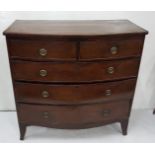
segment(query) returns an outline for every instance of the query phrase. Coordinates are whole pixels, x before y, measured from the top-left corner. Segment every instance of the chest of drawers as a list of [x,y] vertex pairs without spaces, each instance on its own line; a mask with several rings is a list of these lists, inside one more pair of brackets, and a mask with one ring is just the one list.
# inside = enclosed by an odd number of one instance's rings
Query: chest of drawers
[[24,139],[25,132],[27,126],[34,125],[57,128],[75,129],[93,127],[116,122],[120,122],[123,134],[127,135],[127,128],[138,72],[145,36],[148,32],[127,20],[103,21],[28,21],[20,20],[14,22],[4,33],[6,36],[10,65],[12,77],[20,131],[20,139]]

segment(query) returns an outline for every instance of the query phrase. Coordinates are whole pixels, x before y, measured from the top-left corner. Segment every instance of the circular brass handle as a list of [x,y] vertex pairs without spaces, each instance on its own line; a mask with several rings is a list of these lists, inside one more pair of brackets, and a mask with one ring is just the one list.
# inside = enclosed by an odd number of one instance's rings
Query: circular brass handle
[[118,53],[118,47],[117,46],[112,46],[114,47],[111,47],[110,51],[112,52],[110,53],[114,55]]
[[107,71],[109,74],[113,74],[115,70],[114,71],[114,67],[109,67],[108,66]]
[[49,118],[49,116],[48,112],[44,112],[43,115],[43,116],[45,119]]
[[47,70],[42,69],[41,71],[40,69],[40,76],[44,77],[47,76]]
[[42,97],[45,98],[49,97],[49,92],[47,91],[43,91],[42,93]]
[[39,49],[39,52],[40,56],[46,56],[47,54],[47,50],[43,48]]
[[110,89],[109,89],[105,91],[106,96],[111,96],[112,93]]
[[111,112],[109,109],[104,110],[102,111],[102,115],[105,117],[109,116]]

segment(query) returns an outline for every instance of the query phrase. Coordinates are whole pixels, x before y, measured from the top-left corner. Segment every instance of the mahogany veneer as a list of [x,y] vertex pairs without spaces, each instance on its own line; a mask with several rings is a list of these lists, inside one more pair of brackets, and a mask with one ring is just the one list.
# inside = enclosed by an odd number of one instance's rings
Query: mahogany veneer
[[26,127],[30,125],[36,125],[49,127],[75,129],[93,127],[110,123],[120,122],[123,134],[126,136],[129,117],[140,63],[145,36],[148,32],[140,27],[127,20],[103,21],[31,21],[17,20],[4,33],[6,36],[11,70],[13,82],[16,105],[20,130],[20,139],[24,139]]

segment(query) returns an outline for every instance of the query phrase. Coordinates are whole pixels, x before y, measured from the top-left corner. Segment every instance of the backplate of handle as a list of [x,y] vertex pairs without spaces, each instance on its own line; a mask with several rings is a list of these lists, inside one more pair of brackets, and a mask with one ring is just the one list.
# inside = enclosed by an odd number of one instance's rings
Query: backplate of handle
[[43,91],[42,93],[42,97],[45,98],[49,97],[49,92],[47,91]]
[[49,113],[47,112],[43,112],[43,117],[44,119],[48,119],[49,117]]
[[40,56],[44,57],[45,56],[47,55],[47,50],[45,48],[41,48],[40,50],[39,48],[39,52]]
[[115,55],[116,54],[118,53],[118,47],[116,46],[112,46],[110,49],[111,54]]
[[111,96],[112,95],[112,91],[109,89],[108,88],[105,92],[106,96]]
[[102,111],[102,115],[105,117],[109,116],[111,114],[111,110],[107,109],[106,109]]
[[108,66],[107,71],[109,74],[113,74],[115,72],[115,68],[112,66],[110,67],[109,68]]
[[39,72],[40,76],[44,77],[47,76],[47,70],[43,69],[42,68]]

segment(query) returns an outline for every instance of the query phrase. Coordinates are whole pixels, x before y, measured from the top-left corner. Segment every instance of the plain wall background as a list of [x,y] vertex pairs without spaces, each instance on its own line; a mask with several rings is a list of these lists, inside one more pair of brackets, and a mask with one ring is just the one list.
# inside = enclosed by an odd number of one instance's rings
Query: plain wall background
[[9,66],[5,38],[2,34],[5,29],[15,20],[23,19],[32,20],[87,20],[122,19],[128,19],[149,31],[149,35],[146,36],[145,42],[142,59],[140,68],[138,81],[135,95],[133,104],[133,108],[138,109],[149,109],[155,107],[155,50],[155,22],[154,20],[155,16],[155,12],[0,12],[0,110],[15,110],[15,106],[13,94],[12,85]]

